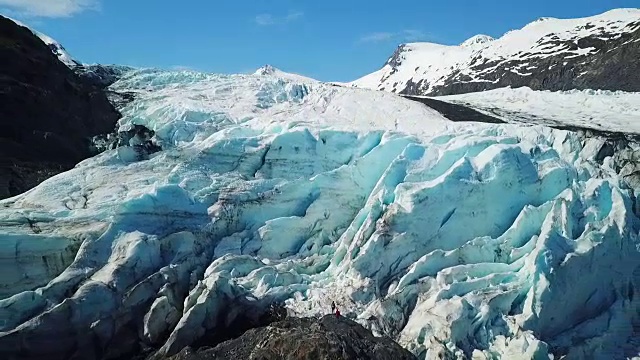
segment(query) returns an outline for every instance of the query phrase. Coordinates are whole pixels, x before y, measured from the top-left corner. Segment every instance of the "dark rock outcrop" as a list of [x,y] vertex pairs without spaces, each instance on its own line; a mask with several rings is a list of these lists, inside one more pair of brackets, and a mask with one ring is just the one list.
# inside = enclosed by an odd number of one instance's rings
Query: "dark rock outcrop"
[[140,161],[149,159],[149,155],[161,151],[161,147],[152,140],[155,132],[141,125],[135,125],[129,130],[119,132],[117,137],[108,148],[117,148],[119,156],[123,161]]
[[424,104],[440,113],[449,120],[456,122],[479,122],[500,124],[501,123],[506,123],[504,120],[484,114],[474,109],[461,105],[447,102],[430,98],[410,96],[403,96],[406,98]]
[[127,66],[94,64],[90,65],[83,64],[74,67],[72,70],[88,83],[100,88],[104,89],[114,83],[126,72],[134,70],[135,69]]
[[142,125],[132,125],[130,129],[122,131],[96,136],[91,140],[96,152],[100,152],[114,149],[118,149],[118,154],[121,160],[129,162],[146,160],[152,154],[162,150],[161,146],[154,141],[155,132]]
[[29,189],[48,177],[72,167],[80,161],[93,155],[90,138],[97,135],[112,132],[120,115],[108,100],[104,91],[95,84],[84,80],[65,65],[53,54],[51,49],[28,29],[0,16],[0,199],[16,195]]
[[390,339],[383,337],[375,337],[372,333],[346,317],[337,318],[331,314],[320,319],[300,318],[291,318],[263,327],[249,330],[239,337],[222,343],[213,348],[203,348],[196,350],[191,348],[187,348],[169,359],[178,360],[250,359],[254,360],[287,359],[354,359],[387,359],[392,360],[415,359],[414,355]]

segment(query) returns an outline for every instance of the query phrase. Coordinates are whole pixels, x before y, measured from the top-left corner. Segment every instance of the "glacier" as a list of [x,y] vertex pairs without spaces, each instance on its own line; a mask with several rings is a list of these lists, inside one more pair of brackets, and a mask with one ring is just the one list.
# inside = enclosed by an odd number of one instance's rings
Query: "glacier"
[[493,359],[624,358],[638,355],[640,261],[636,192],[616,172],[611,161],[595,162],[598,140],[584,139],[573,132],[535,125],[452,122],[428,107],[387,93],[269,75],[224,75],[144,69],[128,72],[110,88],[135,94],[134,100],[122,107],[121,131],[141,124],[155,132],[154,140],[164,149],[140,162],[126,147],[104,152],[18,196],[0,202],[0,356],[7,359],[67,359],[114,358],[144,346],[156,348],[159,355],[170,355],[243,318],[258,318],[272,303],[284,303],[292,316],[317,316],[327,313],[333,300],[344,314],[377,333],[390,336],[422,359],[455,358]]

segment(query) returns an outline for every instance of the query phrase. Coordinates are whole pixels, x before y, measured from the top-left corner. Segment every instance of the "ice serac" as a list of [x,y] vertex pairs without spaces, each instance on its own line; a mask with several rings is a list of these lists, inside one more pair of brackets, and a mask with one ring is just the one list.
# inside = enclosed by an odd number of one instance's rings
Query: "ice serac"
[[[635,193],[606,159],[597,159],[597,144],[584,143],[576,133],[544,127],[503,124],[453,123],[425,106],[388,93],[338,87],[263,75],[222,75],[144,70],[125,73],[111,88],[135,93],[134,100],[122,107],[121,131],[137,124],[151,130],[163,150],[144,159],[121,159],[116,150],[107,151],[49,180],[25,194],[0,202],[0,273],[0,287],[5,297],[0,303],[0,358],[56,359],[118,357],[137,351],[140,344],[158,349],[158,355],[172,355],[200,339],[224,331],[235,322],[259,318],[272,302],[284,303],[292,315],[313,316],[325,314],[334,300],[344,314],[377,333],[387,334],[421,358],[549,358],[553,356],[615,358],[637,354],[640,271],[638,244],[639,220],[634,211]],[[30,284],[16,268],[35,268]],[[16,251],[14,246],[23,239],[30,239]]]
[[636,60],[640,54],[640,9],[615,9],[599,15],[576,19],[542,18],[527,25],[520,29],[508,32],[498,39],[493,39],[485,35],[477,35],[458,45],[453,46],[428,43],[413,43],[401,45],[381,69],[352,82],[352,86],[382,90],[401,94],[437,96],[476,92],[507,87],[529,87],[535,90],[553,90],[587,89],[640,91],[640,68]]

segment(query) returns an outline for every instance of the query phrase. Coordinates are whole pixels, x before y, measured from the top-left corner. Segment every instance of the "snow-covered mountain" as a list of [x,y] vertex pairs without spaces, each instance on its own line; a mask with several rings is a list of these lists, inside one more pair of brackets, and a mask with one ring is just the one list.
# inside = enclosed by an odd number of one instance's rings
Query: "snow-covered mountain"
[[66,65],[71,68],[72,68],[81,64],[73,58],[66,50],[61,44],[52,38],[42,33],[35,31],[34,32],[41,40],[47,44],[53,53],[57,56],[60,61]]
[[616,9],[597,16],[575,19],[541,18],[519,30],[511,31],[496,40],[484,35],[478,35],[457,46],[451,46],[429,43],[411,43],[401,45],[381,69],[353,82],[353,86],[413,95],[446,95],[480,91],[510,86],[515,87],[527,86],[535,90],[597,89],[610,90],[640,91],[640,64],[637,60],[640,56],[640,9]]
[[72,57],[64,47],[57,41],[49,36],[34,29],[15,19],[7,18],[18,25],[28,29],[48,46],[52,53],[64,64],[86,81],[91,84],[99,87],[104,88],[112,84],[125,72],[133,70],[130,66],[94,64],[84,64]]
[[112,132],[120,115],[110,103],[102,89],[84,81],[51,52],[51,48],[26,27],[19,26],[15,22],[0,16],[0,132],[0,198],[17,195],[31,188],[52,175],[71,168],[80,161],[95,154],[89,143],[90,137]]
[[49,36],[34,29],[17,20],[6,17],[11,20],[18,25],[24,27],[28,29],[35,35],[45,43],[58,58],[61,62],[71,68],[80,65],[80,62],[76,61],[59,42]]
[[[390,336],[422,358],[547,359],[552,357],[616,359],[638,354],[638,336],[634,326],[640,321],[639,220],[636,210],[636,190],[623,180],[612,157],[601,158],[606,141],[537,125],[452,122],[426,106],[389,93],[289,80],[267,75],[224,75],[140,70],[124,74],[110,89],[136,94],[122,109],[121,131],[139,124],[153,130],[162,150],[141,161],[124,148],[107,151],[17,197],[0,201],[0,312],[0,358],[54,359],[115,357],[139,350],[141,344],[159,349],[159,354],[172,354],[206,336],[222,332],[236,320],[259,317],[271,303],[284,302],[291,315],[314,316],[326,313],[334,300],[344,314],[373,330]],[[600,100],[585,93],[584,104]]]

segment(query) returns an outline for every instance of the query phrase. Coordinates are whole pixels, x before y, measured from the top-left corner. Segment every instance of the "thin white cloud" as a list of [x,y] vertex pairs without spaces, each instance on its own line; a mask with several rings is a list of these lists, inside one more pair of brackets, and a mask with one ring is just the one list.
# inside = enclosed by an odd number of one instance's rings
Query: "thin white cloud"
[[18,14],[31,17],[49,17],[53,18],[68,17],[72,16],[87,10],[95,10],[99,9],[99,0],[0,0],[0,8]]
[[295,21],[300,19],[304,16],[304,12],[294,11],[290,11],[287,15],[283,16],[275,16],[271,14],[266,13],[257,15],[254,19],[255,23],[261,26],[268,26],[278,24],[283,24]]
[[394,34],[389,32],[378,32],[374,33],[368,34],[360,38],[361,43],[362,42],[381,42],[391,40],[394,36]]
[[303,14],[305,13],[298,11],[294,12],[290,12],[285,18],[286,21],[288,22],[296,20],[301,18],[305,15]]
[[411,41],[422,41],[430,37],[429,35],[420,30],[414,29],[407,29],[397,32],[376,32],[364,35],[359,40],[359,42],[364,43],[374,43],[392,41],[400,42]]

